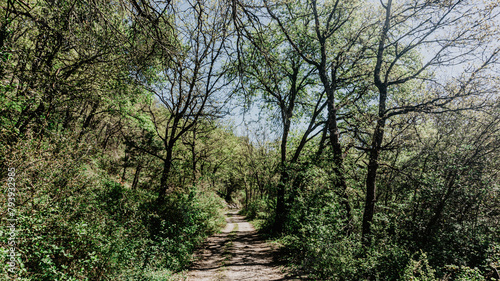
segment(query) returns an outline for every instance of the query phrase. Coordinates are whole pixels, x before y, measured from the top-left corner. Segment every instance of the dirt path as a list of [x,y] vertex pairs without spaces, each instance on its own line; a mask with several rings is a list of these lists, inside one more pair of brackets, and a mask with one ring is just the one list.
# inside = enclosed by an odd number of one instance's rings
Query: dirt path
[[204,248],[197,253],[197,260],[190,269],[187,280],[192,281],[218,281],[222,280],[226,281],[231,280],[259,281],[272,280],[297,280],[287,278],[273,260],[273,250],[265,241],[260,238],[252,225],[244,220],[243,216],[238,215],[234,211],[228,213],[226,218],[227,224],[222,233],[209,238]]

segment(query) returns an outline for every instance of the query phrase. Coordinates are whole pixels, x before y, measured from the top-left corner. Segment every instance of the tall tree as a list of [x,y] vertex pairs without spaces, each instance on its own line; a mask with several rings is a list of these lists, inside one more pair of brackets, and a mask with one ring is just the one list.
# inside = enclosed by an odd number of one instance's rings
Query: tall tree
[[[68,131],[71,127],[78,135],[81,142],[91,128],[103,126],[112,113],[120,113],[127,109],[127,101],[131,99],[141,99],[140,92],[130,81],[130,70],[140,66],[131,54],[133,49],[132,38],[144,30],[132,28],[124,19],[134,18],[127,8],[128,2],[124,1],[116,4],[106,1],[85,1],[81,0],[63,1],[15,1],[7,0],[1,8],[2,13],[1,44],[3,58],[2,71],[2,107],[3,133],[8,134],[10,143],[29,133],[43,136],[48,131]],[[120,103],[113,102],[119,96]]]
[[[368,245],[375,208],[376,196],[376,181],[380,154],[384,149],[383,143],[386,124],[391,117],[416,112],[431,112],[436,113],[445,111],[470,109],[480,106],[482,102],[469,104],[464,107],[454,107],[454,101],[487,93],[487,88],[478,86],[479,81],[485,82],[483,74],[491,64],[496,63],[499,49],[490,49],[486,44],[492,39],[493,31],[487,27],[497,15],[496,2],[479,8],[475,3],[460,0],[443,2],[409,1],[398,3],[389,0],[385,3],[381,1],[382,10],[384,11],[374,50],[375,60],[373,71],[373,83],[378,91],[376,120],[368,150],[369,160],[367,167],[365,207],[362,226],[364,244]],[[475,59],[478,60],[477,54],[482,54],[477,67],[466,69],[463,75],[451,84],[460,86],[442,90],[435,74],[444,66],[462,65]],[[428,82],[409,99],[397,99],[397,92],[406,85],[414,81]],[[415,52],[424,48],[428,51],[427,57],[420,62],[416,61]]]
[[[281,232],[286,215],[285,197],[291,181],[290,166],[297,162],[306,143],[312,139],[320,132],[319,128],[323,123],[321,119],[326,104],[323,91],[314,89],[315,68],[304,62],[281,33],[275,24],[262,25],[257,22],[245,25],[245,45],[239,53],[239,59],[236,66],[237,70],[236,74],[241,78],[241,92],[247,100],[253,100],[257,94],[258,103],[273,116],[273,120],[279,120],[280,148],[280,179],[277,189],[275,227],[276,232]],[[292,122],[300,121],[301,117],[305,117],[306,128],[298,145],[294,151],[289,151],[290,144],[289,137],[292,127]],[[290,200],[293,201],[293,196],[289,195]]]
[[269,16],[274,20],[289,43],[301,58],[316,69],[327,99],[327,123],[329,143],[333,152],[332,164],[336,179],[334,184],[342,195],[344,204],[347,214],[347,224],[346,229],[349,233],[352,229],[351,220],[351,212],[344,169],[344,156],[347,151],[343,146],[340,134],[340,128],[339,124],[344,108],[355,103],[362,98],[365,92],[365,86],[363,78],[366,74],[361,71],[366,50],[360,43],[368,26],[364,25],[360,20],[359,12],[361,3],[357,1],[336,1],[321,3],[314,0],[296,3],[264,1]]
[[[203,118],[214,118],[221,115],[222,91],[230,83],[224,76],[226,70],[222,61],[231,55],[227,51],[229,43],[228,38],[229,34],[227,8],[220,3],[213,3],[206,1],[187,1],[183,3],[173,3],[171,16],[172,20],[177,26],[176,35],[178,42],[176,53],[166,52],[161,52],[156,59],[161,63],[161,67],[155,67],[141,70],[137,74],[137,81],[144,85],[149,92],[153,93],[159,103],[150,105],[149,113],[153,119],[156,135],[160,138],[164,149],[159,153],[149,152],[163,162],[163,169],[158,190],[158,201],[162,202],[169,187],[169,180],[174,159],[174,149],[181,137],[196,128],[196,124]],[[156,110],[155,106],[161,106],[163,110]],[[160,38],[154,38],[157,42],[161,43]],[[147,152],[147,148],[142,148]]]

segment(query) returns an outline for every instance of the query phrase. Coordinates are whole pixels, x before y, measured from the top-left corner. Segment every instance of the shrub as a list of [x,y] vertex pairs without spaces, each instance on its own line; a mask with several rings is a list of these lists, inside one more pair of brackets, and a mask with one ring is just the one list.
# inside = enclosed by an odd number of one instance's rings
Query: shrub
[[[172,194],[161,208],[154,208],[155,194],[147,190],[133,190],[115,181],[113,176],[98,167],[96,157],[89,150],[61,140],[53,142],[27,142],[26,146],[15,147],[7,158],[11,163],[3,163],[16,168],[17,200],[17,218],[19,265],[18,277],[27,280],[102,280],[108,278],[115,280],[148,280],[160,270],[172,272],[182,269],[190,260],[191,251],[208,235],[218,230],[224,222],[221,212],[222,200],[210,192],[200,192],[195,187],[186,194]],[[8,257],[6,251],[0,251],[0,262],[4,270]],[[160,227],[156,229],[151,227],[151,218],[155,218]],[[3,246],[7,244],[7,236],[2,236],[0,242]],[[3,270],[0,278],[7,278]],[[3,233],[7,230],[3,225]]]
[[438,280],[435,276],[435,271],[429,264],[427,256],[424,252],[421,252],[419,259],[415,260],[411,259],[409,263],[405,269],[404,274],[402,279],[406,281],[406,280],[411,281],[429,281]]

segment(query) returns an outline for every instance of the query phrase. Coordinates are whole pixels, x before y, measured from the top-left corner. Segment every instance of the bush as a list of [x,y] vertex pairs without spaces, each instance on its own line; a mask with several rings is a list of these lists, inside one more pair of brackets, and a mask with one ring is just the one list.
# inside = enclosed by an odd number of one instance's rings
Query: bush
[[270,210],[269,210],[267,202],[263,199],[258,199],[250,202],[249,202],[247,206],[240,211],[240,214],[246,216],[248,220],[249,219],[264,219],[269,217]]
[[[154,257],[151,262],[156,265],[166,267],[174,271],[180,270],[188,264],[192,260],[190,255],[197,246],[204,241],[207,236],[219,230],[225,222],[222,211],[224,206],[224,201],[213,193],[205,192],[201,192],[194,187],[187,193],[175,193],[168,197],[164,205],[158,208],[159,211],[153,214],[149,213],[149,227],[153,243],[150,256]],[[147,209],[152,210],[149,206]]]
[[424,252],[421,252],[419,259],[415,260],[411,259],[408,265],[406,266],[403,277],[402,279],[406,281],[429,281],[438,280],[435,276],[435,271],[429,264],[427,256]]
[[[208,235],[218,230],[224,220],[220,211],[223,206],[221,199],[209,192],[201,192],[194,188],[187,194],[172,194],[161,208],[154,209],[155,194],[146,190],[132,190],[117,181],[105,171],[99,168],[95,159],[99,157],[88,150],[61,139],[57,142],[28,142],[23,146],[12,148],[7,158],[9,163],[4,162],[2,171],[6,171],[6,167],[16,167],[16,184],[19,190],[16,197],[19,264],[18,277],[22,280],[102,280],[108,278],[114,280],[154,280],[149,277],[160,271],[177,271],[189,263],[192,250]],[[8,256],[6,251],[0,251],[0,262],[3,268],[0,278],[8,278],[4,271]],[[161,228],[155,229],[151,227],[151,218],[156,218]],[[8,241],[6,236],[1,236],[0,244],[6,245]],[[6,226],[0,230],[6,232]],[[4,207],[6,202],[0,202]]]

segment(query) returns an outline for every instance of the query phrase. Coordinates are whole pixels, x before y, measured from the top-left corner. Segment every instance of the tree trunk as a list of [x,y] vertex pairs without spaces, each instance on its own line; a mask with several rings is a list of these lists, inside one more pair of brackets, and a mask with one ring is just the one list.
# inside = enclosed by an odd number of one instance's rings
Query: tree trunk
[[281,169],[280,180],[278,185],[276,207],[276,215],[274,225],[274,231],[278,233],[283,232],[284,224],[286,217],[285,194],[286,187],[289,180],[289,176],[287,171],[286,162],[286,153],[288,134],[290,126],[290,121],[287,115],[283,117],[287,119],[284,120],[284,129],[281,142],[281,164],[280,162]]
[[127,169],[129,166],[127,153],[125,153],[123,168],[123,172],[121,177],[121,181],[124,182],[125,182],[126,175]]
[[94,117],[99,105],[99,102],[93,102],[91,110],[88,116],[86,117],[81,129],[79,135],[77,139],[77,143],[80,143],[83,137],[87,132],[87,129],[90,125]]
[[134,176],[134,177],[132,185],[132,189],[136,189],[137,187],[138,182],[142,168],[141,164],[139,164],[136,169]]
[[435,209],[434,214],[429,221],[426,227],[425,233],[425,237],[429,237],[432,234],[433,230],[439,221],[442,215],[444,209],[446,205],[446,203],[452,194],[454,190],[453,188],[454,188],[455,181],[457,177],[457,173],[456,173],[451,172],[448,176],[446,193],[444,194]]
[[376,125],[369,153],[369,160],[366,181],[366,191],[365,206],[362,225],[362,242],[364,246],[368,246],[370,244],[371,224],[372,223],[375,210],[376,194],[376,181],[378,166],[378,162],[384,135],[384,130],[386,122],[386,117],[385,117],[387,93],[387,85],[376,79],[375,82],[379,90],[379,108],[377,125]]
[[285,169],[285,167],[282,167],[282,173],[281,171],[280,181],[278,185],[277,195],[276,216],[275,220],[274,229],[277,233],[279,233],[283,232],[284,228],[284,222],[286,218],[285,194],[286,184],[288,181],[288,174]]
[[377,60],[374,72],[374,83],[379,92],[378,118],[369,152],[369,160],[366,181],[366,191],[365,206],[362,225],[362,242],[364,246],[368,246],[371,242],[370,236],[371,234],[371,226],[375,210],[376,192],[376,181],[378,166],[378,161],[383,139],[386,120],[386,105],[388,84],[386,75],[383,82],[381,76],[385,47],[385,44],[390,26],[392,0],[388,0],[387,4],[384,7],[386,10],[385,22],[381,34],[381,38],[378,46],[377,55]]
[[376,176],[378,168],[378,160],[380,152],[381,145],[383,140],[383,136],[385,124],[385,118],[381,118],[377,123],[377,124],[372,142],[370,151],[366,182],[366,191],[365,206],[362,225],[362,235],[363,243],[365,246],[369,245],[370,241],[369,237],[371,233],[371,224],[373,219],[375,207],[376,197]]
[[163,203],[166,192],[168,188],[168,178],[170,175],[171,166],[172,160],[173,149],[174,148],[169,145],[167,148],[167,154],[165,159],[164,160],[162,175],[160,182],[159,192],[157,200],[159,203]]
[[196,169],[197,163],[195,146],[196,144],[196,128],[194,128],[193,131],[193,142],[191,147],[192,161],[192,177],[193,185],[196,181]]
[[336,177],[334,182],[335,186],[342,198],[342,203],[344,206],[346,213],[346,224],[344,228],[347,235],[352,232],[352,227],[351,223],[352,219],[351,208],[349,202],[349,198],[347,192],[347,185],[343,169],[343,163],[342,146],[340,142],[338,126],[336,118],[337,114],[337,109],[334,105],[334,96],[333,89],[327,89],[328,101],[328,121],[329,137],[333,152],[333,169]]
[[326,125],[325,125],[322,131],[322,135],[317,152],[316,153],[316,159],[319,160],[324,151],[325,146],[325,142],[327,137],[328,126]]

